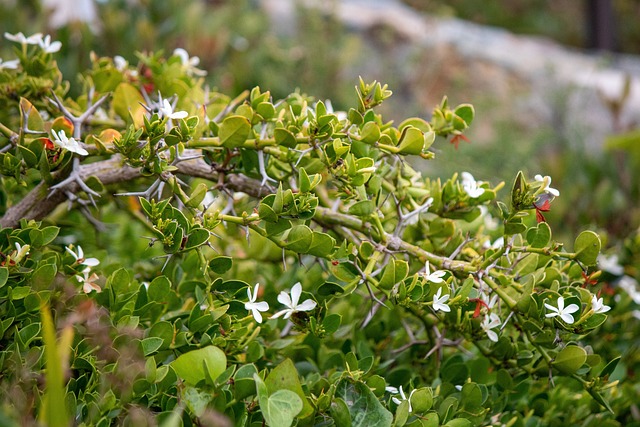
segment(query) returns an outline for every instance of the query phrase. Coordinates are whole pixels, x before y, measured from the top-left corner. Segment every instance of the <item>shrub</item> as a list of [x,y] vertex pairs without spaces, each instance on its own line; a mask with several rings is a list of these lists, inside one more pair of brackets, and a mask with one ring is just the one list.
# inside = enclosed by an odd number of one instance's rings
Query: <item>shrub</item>
[[431,144],[458,143],[475,116],[472,105],[451,106],[445,97],[429,119],[409,118],[395,126],[374,109],[392,94],[383,83],[358,81],[354,106],[345,112],[333,112],[330,104],[297,92],[277,101],[258,87],[232,98],[208,89],[194,60],[183,49],[166,58],[158,54],[141,55],[135,67],[120,58],[94,57],[75,98],[53,59],[59,45],[42,36],[7,36],[16,41],[17,62],[6,61],[0,73],[0,171],[2,175],[0,249],[2,413],[8,424],[87,425],[293,425],[399,426],[554,425],[617,425],[633,418],[633,411],[622,410],[617,421],[611,403],[629,409],[629,394],[620,399],[614,373],[619,359],[615,353],[603,360],[583,338],[605,322],[610,308],[590,287],[600,276],[595,264],[602,243],[591,230],[579,234],[569,249],[554,240],[544,214],[558,195],[548,176],[516,176],[506,203],[496,200],[503,183],[492,185],[463,172],[445,180],[425,178],[405,161],[409,156],[437,162]]

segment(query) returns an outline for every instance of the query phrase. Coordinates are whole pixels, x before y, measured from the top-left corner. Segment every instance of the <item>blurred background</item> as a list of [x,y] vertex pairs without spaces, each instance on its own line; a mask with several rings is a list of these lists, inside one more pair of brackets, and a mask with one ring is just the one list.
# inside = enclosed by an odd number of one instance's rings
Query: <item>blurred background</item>
[[[639,250],[640,184],[636,171],[640,169],[640,57],[640,2],[633,0],[494,0],[487,1],[371,0],[316,1],[274,0],[1,0],[0,5],[0,27],[8,33],[47,33],[64,44],[57,60],[73,91],[79,89],[78,72],[90,65],[90,51],[100,56],[121,55],[131,63],[137,63],[136,53],[162,50],[169,56],[177,46],[200,58],[199,67],[208,71],[207,83],[230,96],[257,85],[270,90],[275,98],[284,97],[296,88],[319,99],[332,99],[335,110],[346,109],[356,100],[353,88],[359,76],[389,84],[395,95],[380,108],[385,118],[398,120],[412,115],[428,118],[434,106],[447,94],[452,104],[471,103],[476,107],[476,120],[467,136],[472,143],[463,143],[457,148],[443,140],[435,145],[437,160],[418,165],[425,175],[448,177],[456,171],[470,170],[479,180],[511,183],[517,171],[551,176],[561,195],[546,218],[568,236],[589,227],[607,235],[609,246],[629,246],[627,264]],[[0,41],[0,58],[12,59],[13,42]]]

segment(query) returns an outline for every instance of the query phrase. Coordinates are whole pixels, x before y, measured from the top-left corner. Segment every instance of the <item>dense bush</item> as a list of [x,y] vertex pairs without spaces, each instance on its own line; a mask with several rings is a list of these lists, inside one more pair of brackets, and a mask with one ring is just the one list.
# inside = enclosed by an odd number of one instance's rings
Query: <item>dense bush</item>
[[[475,114],[472,105],[450,106],[445,97],[429,119],[409,118],[394,126],[375,110],[391,93],[384,84],[358,82],[352,109],[334,113],[330,104],[295,92],[280,100],[257,87],[234,98],[207,89],[195,59],[180,49],[167,58],[159,54],[139,55],[138,63],[95,55],[75,90],[62,76],[54,58],[61,45],[45,36],[10,35],[17,59],[0,62],[0,172],[2,176],[0,219],[1,416],[6,425],[165,425],[418,425],[431,426],[636,425],[638,388],[634,381],[623,382],[637,360],[629,336],[634,331],[632,300],[637,298],[636,284],[611,259],[602,272],[595,267],[601,244],[598,234],[586,230],[568,247],[554,240],[544,216],[559,193],[548,176],[517,174],[504,203],[496,200],[503,185],[477,181],[467,171],[446,180],[425,178],[405,161],[409,156],[433,161],[432,144],[461,141]],[[588,338],[596,330],[607,333],[604,340]],[[599,277],[622,288],[597,285]]]

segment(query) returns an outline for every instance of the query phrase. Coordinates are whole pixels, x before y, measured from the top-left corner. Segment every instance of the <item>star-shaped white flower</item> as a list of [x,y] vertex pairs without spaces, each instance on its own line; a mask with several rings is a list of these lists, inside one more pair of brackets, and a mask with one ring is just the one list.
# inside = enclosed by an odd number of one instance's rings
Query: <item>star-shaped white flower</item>
[[449,312],[451,311],[450,307],[445,303],[449,298],[450,296],[451,295],[447,294],[441,297],[442,292],[442,288],[439,288],[435,295],[433,297],[433,302],[432,306],[434,310],[434,311],[438,311]]
[[498,315],[494,313],[489,314],[491,315],[485,315],[482,324],[481,322],[481,327],[487,335],[490,340],[494,342],[498,342],[498,336],[496,332],[491,330],[501,325],[501,321]]
[[159,109],[161,116],[166,118],[173,119],[182,119],[187,117],[188,113],[185,111],[178,111],[174,112],[173,108],[174,108],[171,104],[167,99],[162,99],[162,105]]
[[14,60],[7,61],[3,61],[0,57],[0,70],[5,69],[17,69],[20,62],[18,59]]
[[550,187],[552,181],[550,176],[543,176],[539,174],[538,174],[534,177],[536,181],[541,182],[544,184],[543,191],[552,195],[556,197],[558,197],[560,194],[558,190],[554,188]]
[[481,182],[475,180],[471,173],[465,172],[461,172],[462,182],[462,186],[465,192],[472,198],[476,198],[482,195],[485,191],[485,189],[480,187],[479,186]]
[[27,37],[21,32],[14,34],[9,33],[5,31],[4,35],[6,39],[12,41],[25,45],[29,44],[34,45],[39,45],[42,39],[42,34],[40,33],[33,34],[32,36]]
[[190,57],[188,53],[185,49],[181,48],[176,48],[173,53],[174,56],[178,56],[180,59],[184,69],[186,70],[187,74],[191,74],[199,76],[204,76],[207,74],[206,71],[197,68],[200,62],[200,58],[196,56]]
[[596,295],[593,295],[591,305],[592,303],[592,310],[596,313],[604,313],[608,312],[611,308],[611,307],[604,304],[603,302],[603,298],[599,298],[598,299]]
[[77,253],[73,251],[70,247],[66,246],[65,250],[74,257],[76,263],[90,267],[96,266],[101,262],[96,258],[84,258],[84,254],[81,246],[77,246]]
[[38,44],[39,44],[42,49],[47,53],[53,53],[57,52],[61,49],[62,43],[58,41],[51,42],[51,37],[52,36],[48,35],[41,39],[40,39]]
[[85,156],[89,154],[74,138],[68,138],[64,130],[60,130],[59,132],[52,130],[53,139],[53,143],[57,145],[65,150]]
[[546,314],[545,316],[549,318],[552,317],[560,316],[562,320],[569,324],[574,323],[574,318],[572,314],[578,311],[579,309],[578,305],[574,304],[570,304],[569,306],[565,307],[564,297],[560,296],[557,301],[558,307],[555,307],[549,304],[545,303],[544,304],[547,309],[552,312]]
[[312,310],[316,307],[317,303],[309,298],[300,304],[298,304],[302,292],[302,288],[300,282],[298,282],[291,288],[290,295],[283,291],[279,294],[277,298],[279,302],[287,307],[287,308],[274,314],[271,318],[277,318],[284,315],[284,319],[288,319],[294,312],[301,311],[308,311]]
[[388,386],[384,389],[392,394],[399,394],[401,398],[393,397],[392,396],[392,400],[395,404],[399,405],[405,400],[409,402],[409,405],[408,410],[410,414],[412,412],[412,408],[411,404],[410,399],[412,395],[416,390],[412,390],[408,397],[405,394],[401,386],[397,388],[390,386]]
[[86,267],[82,272],[84,276],[76,275],[75,277],[79,282],[83,284],[83,292],[87,294],[93,291],[100,293],[102,290],[99,285],[94,282],[100,277],[95,273],[91,273],[90,267]]
[[253,294],[252,295],[251,288],[247,288],[247,293],[249,301],[244,304],[245,309],[251,312],[254,318],[258,323],[262,323],[262,314],[259,312],[264,312],[269,310],[269,306],[267,302],[263,301],[259,302],[256,302],[259,290],[259,283],[256,283]]
[[424,274],[425,278],[428,282],[437,283],[443,283],[444,279],[441,278],[445,275],[446,275],[446,271],[441,270],[437,270],[432,273],[430,271],[429,261],[426,261],[425,266],[425,272]]

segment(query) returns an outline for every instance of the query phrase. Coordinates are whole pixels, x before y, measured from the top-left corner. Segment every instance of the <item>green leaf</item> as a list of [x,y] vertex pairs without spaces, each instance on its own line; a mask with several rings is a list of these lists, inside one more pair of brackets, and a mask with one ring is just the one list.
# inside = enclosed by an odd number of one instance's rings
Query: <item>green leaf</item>
[[274,210],[270,206],[265,203],[260,203],[258,207],[258,214],[261,219],[269,222],[272,223],[278,222],[278,216]]
[[232,258],[227,256],[219,256],[214,258],[209,262],[209,266],[211,270],[218,274],[223,274],[230,270],[232,266],[233,262]]
[[178,376],[191,385],[195,385],[199,382],[204,380],[208,377],[214,379],[222,373],[226,368],[226,355],[220,348],[213,346],[209,346],[201,349],[191,351],[183,354],[171,363],[171,365]]
[[335,396],[341,398],[345,403],[349,411],[351,419],[351,425],[354,427],[390,427],[393,420],[392,414],[386,409],[385,409],[377,398],[365,383],[345,378],[339,382],[336,388]]
[[288,130],[284,128],[276,128],[274,131],[274,137],[277,144],[289,148],[296,148],[297,142],[294,134]]
[[595,265],[596,263],[597,257],[600,252],[601,246],[601,241],[598,235],[592,231],[587,230],[582,232],[576,239],[574,245],[574,251],[576,254],[576,259],[588,266]]
[[9,276],[9,272],[7,267],[0,267],[0,288],[2,288],[7,282]]
[[349,207],[348,213],[356,216],[363,217],[371,215],[375,210],[376,206],[374,200],[364,200],[355,203]]
[[425,144],[425,134],[417,128],[411,126],[407,126],[402,132],[399,142],[398,148],[401,153],[406,154],[412,154],[417,155],[421,154],[424,148]]
[[461,118],[465,123],[467,127],[470,125],[474,118],[475,114],[474,107],[470,104],[462,104],[457,106],[454,112],[454,114]]
[[307,253],[312,244],[313,237],[313,233],[311,229],[304,225],[297,225],[292,228],[289,233],[287,238],[287,242],[285,246],[288,249],[298,253]]
[[205,412],[209,403],[213,399],[213,395],[205,390],[201,391],[193,387],[188,386],[180,390],[181,401],[186,403],[187,408],[197,417],[202,416]]
[[297,371],[291,359],[286,359],[270,372],[265,381],[271,399],[274,394],[275,393],[282,390],[287,390],[295,394],[300,400],[302,407],[298,410],[300,418],[304,418],[312,414],[314,410],[306,398],[299,379]]
[[208,241],[210,237],[210,233],[207,229],[203,228],[196,228],[190,232],[185,243],[184,250],[188,250],[204,245]]
[[233,380],[234,395],[237,401],[256,394],[256,384],[253,377],[257,372],[255,365],[251,364],[241,366],[236,372]]
[[262,102],[258,104],[255,111],[265,119],[270,119],[274,116],[276,111],[273,104],[269,102]]
[[433,405],[433,390],[427,387],[416,389],[416,391],[411,395],[411,405],[413,409],[413,412],[421,414],[427,412]]
[[41,132],[45,130],[44,121],[38,111],[32,103],[26,99],[21,97],[19,103],[20,107],[21,123],[24,128],[25,120],[26,118],[27,129],[31,131],[36,131]]
[[322,320],[322,325],[324,329],[326,334],[331,334],[337,331],[341,324],[342,316],[336,312],[325,317],[323,321]]
[[[39,418],[45,425],[53,427],[69,427],[69,416],[67,413],[67,407],[65,403],[65,391],[64,376],[61,355],[61,351],[67,354],[70,349],[71,339],[63,339],[60,343],[61,346],[69,346],[69,349],[65,348],[59,348],[56,337],[56,332],[53,319],[49,310],[48,306],[43,306],[41,310],[41,315],[43,330],[43,339],[45,344],[46,376],[46,386],[40,413]],[[69,328],[70,333],[73,334],[73,329]]]
[[311,244],[306,253],[319,257],[328,257],[334,250],[336,242],[334,238],[329,235],[325,233],[313,231]]
[[299,414],[303,407],[303,404],[299,396],[293,392],[288,390],[279,390],[268,397],[268,407],[269,419],[267,419],[267,424],[273,427],[290,427],[295,417]]
[[549,243],[551,238],[551,231],[550,227],[546,222],[542,222],[536,226],[529,229],[526,236],[528,243],[534,248],[542,248],[546,247]]
[[335,422],[336,426],[341,427],[352,427],[351,416],[349,409],[344,400],[340,398],[335,398],[331,403],[330,412],[332,417]]
[[574,345],[569,345],[562,349],[558,354],[553,361],[552,364],[558,371],[567,375],[571,375],[577,372],[586,361],[587,357],[586,351],[581,347]]
[[143,125],[143,118],[146,111],[142,105],[146,105],[144,98],[138,89],[134,86],[128,83],[123,82],[117,86],[114,92],[112,100],[112,108],[123,120],[128,121],[132,119],[137,129]]
[[282,389],[278,390],[271,395],[269,394],[267,386],[257,373],[253,373],[253,378],[255,382],[261,411],[267,425],[274,427],[289,427],[293,423],[295,416],[303,409],[303,402],[297,394],[287,389]]
[[208,191],[208,187],[205,183],[200,183],[196,187],[191,194],[189,199],[186,205],[193,208],[198,208],[204,199]]
[[228,148],[235,148],[241,146],[248,138],[251,131],[251,123],[246,117],[238,115],[227,116],[220,125],[218,134],[222,145]]
[[621,359],[620,355],[609,362],[602,370],[599,375],[599,377],[606,377],[610,375],[611,375],[617,366]]
[[326,282],[321,285],[317,290],[318,295],[325,297],[336,295],[340,295],[344,293],[344,288],[336,283],[330,282]]
[[444,427],[471,427],[473,424],[469,420],[462,418],[458,418],[450,421],[445,424],[444,423]]
[[483,399],[482,392],[478,384],[474,383],[465,383],[461,391],[461,406],[464,408],[473,408],[478,407],[483,404]]
[[164,341],[162,338],[156,337],[149,337],[140,341],[144,356],[148,356],[157,351],[162,345]]
[[368,144],[372,144],[378,142],[381,135],[380,128],[377,123],[373,122],[366,122],[362,128],[361,135],[361,141],[362,141]]
[[153,281],[149,285],[147,292],[149,299],[153,301],[162,302],[166,300],[171,291],[171,283],[169,279],[165,276],[159,276],[153,279]]
[[43,264],[34,271],[31,278],[31,286],[35,289],[47,289],[53,281],[57,272],[56,264]]
[[378,284],[381,289],[391,289],[393,286],[406,278],[408,273],[408,263],[404,260],[393,259],[389,262],[385,268],[382,276]]

